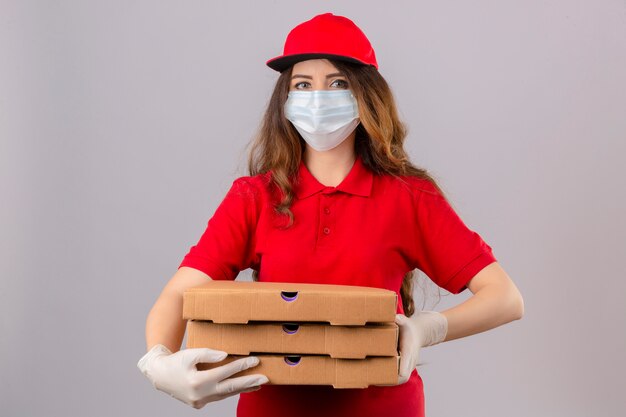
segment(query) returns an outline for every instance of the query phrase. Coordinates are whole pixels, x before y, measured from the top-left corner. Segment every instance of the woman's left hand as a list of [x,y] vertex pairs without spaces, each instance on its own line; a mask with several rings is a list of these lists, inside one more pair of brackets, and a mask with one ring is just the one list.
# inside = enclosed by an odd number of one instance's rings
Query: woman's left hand
[[433,311],[416,311],[410,318],[402,314],[397,314],[395,322],[399,325],[399,345],[400,353],[399,378],[398,385],[407,382],[412,372],[418,364],[419,350],[423,347],[434,345],[443,341],[447,335],[448,323],[446,317],[441,313]]

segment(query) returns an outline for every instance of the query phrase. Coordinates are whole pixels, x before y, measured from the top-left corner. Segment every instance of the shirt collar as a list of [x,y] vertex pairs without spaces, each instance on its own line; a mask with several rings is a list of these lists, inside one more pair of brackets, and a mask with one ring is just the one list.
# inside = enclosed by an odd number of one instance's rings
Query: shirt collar
[[335,190],[359,196],[370,197],[373,180],[373,173],[363,165],[361,159],[358,155],[349,173],[340,184],[335,187],[328,187],[320,183],[310,172],[301,159],[298,171],[298,179],[294,188],[295,193],[298,199],[303,199],[322,191],[326,189],[331,190]]

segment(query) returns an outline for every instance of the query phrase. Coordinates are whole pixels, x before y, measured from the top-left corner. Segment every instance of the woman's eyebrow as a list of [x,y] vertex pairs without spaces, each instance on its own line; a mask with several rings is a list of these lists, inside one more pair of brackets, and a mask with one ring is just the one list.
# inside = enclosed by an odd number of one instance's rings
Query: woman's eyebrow
[[[301,74],[296,74],[292,76],[291,79],[298,78],[312,79],[312,76],[305,75]],[[331,78],[337,76],[345,76],[341,73],[334,73],[326,75],[326,78]]]

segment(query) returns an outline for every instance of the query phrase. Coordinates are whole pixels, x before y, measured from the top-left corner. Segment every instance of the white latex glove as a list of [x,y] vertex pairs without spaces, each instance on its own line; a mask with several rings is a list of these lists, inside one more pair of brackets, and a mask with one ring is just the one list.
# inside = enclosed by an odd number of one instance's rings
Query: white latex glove
[[417,367],[419,356],[419,350],[423,347],[434,345],[443,341],[447,335],[448,325],[447,319],[443,314],[433,311],[416,311],[410,318],[402,314],[397,314],[395,322],[399,325],[399,346],[400,350],[399,385],[407,382],[412,372]]
[[230,378],[234,374],[259,364],[259,359],[255,357],[242,358],[227,364],[208,370],[199,371],[196,367],[197,363],[212,363],[219,362],[227,357],[227,353],[206,348],[200,348],[186,349],[173,353],[163,345],[157,344],[139,360],[137,366],[151,382],[154,387],[197,409],[204,407],[207,403],[223,399],[230,396],[259,389],[259,385],[268,382],[268,377],[259,374]]

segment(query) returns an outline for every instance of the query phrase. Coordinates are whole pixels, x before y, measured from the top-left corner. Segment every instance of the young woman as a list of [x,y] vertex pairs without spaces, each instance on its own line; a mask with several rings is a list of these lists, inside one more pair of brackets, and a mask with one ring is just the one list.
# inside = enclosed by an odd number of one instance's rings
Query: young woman
[[[404,149],[405,129],[399,120],[392,93],[379,71],[373,47],[363,33],[350,19],[326,13],[299,25],[288,34],[283,55],[266,63],[280,73],[259,132],[250,152],[249,176],[238,178],[215,212],[199,242],[191,248],[148,315],[146,330],[148,352],[137,364],[155,387],[195,407],[239,393],[238,416],[422,416],[424,412],[423,383],[416,369],[420,348],[478,333],[522,317],[523,302],[519,291],[494,257],[490,247],[457,216],[428,172],[411,164]],[[264,375],[233,377],[238,371],[258,365],[258,358],[248,357],[208,371],[196,371],[196,362],[220,362],[227,354],[209,349],[190,349],[179,351],[186,325],[181,316],[183,290],[211,279],[235,279],[240,270],[251,268],[259,281],[328,283],[369,286],[395,290],[400,296],[396,321],[400,329],[400,372],[397,386],[375,386],[358,390],[338,390],[323,386],[268,386]],[[455,294],[467,288],[474,294],[466,301],[443,312],[415,311],[412,295],[412,271],[418,267],[439,286]]]

